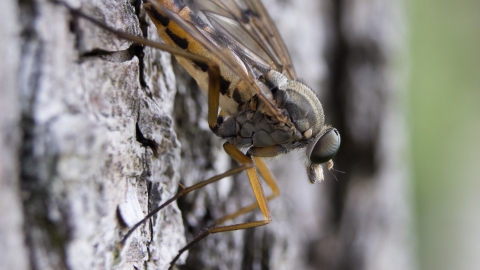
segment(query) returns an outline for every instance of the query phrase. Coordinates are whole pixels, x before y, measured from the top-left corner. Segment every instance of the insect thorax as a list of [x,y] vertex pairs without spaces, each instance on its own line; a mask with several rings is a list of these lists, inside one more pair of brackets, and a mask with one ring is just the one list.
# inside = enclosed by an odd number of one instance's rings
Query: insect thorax
[[301,148],[306,146],[320,133],[324,126],[324,113],[320,102],[312,90],[305,85],[297,81],[288,80],[284,75],[278,72],[271,70],[264,76],[259,81],[271,94],[274,105],[284,113],[290,120],[290,124],[281,122],[265,113],[265,104],[255,96],[247,103],[240,105],[237,113],[230,117],[220,124],[217,135],[227,139],[232,144],[239,148],[254,147],[265,147],[277,145],[281,145],[287,152],[296,148]]

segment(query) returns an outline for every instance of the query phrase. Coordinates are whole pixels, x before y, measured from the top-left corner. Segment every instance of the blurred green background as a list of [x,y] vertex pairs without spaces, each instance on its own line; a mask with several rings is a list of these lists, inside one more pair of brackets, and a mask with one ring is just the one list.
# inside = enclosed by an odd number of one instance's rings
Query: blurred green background
[[480,269],[480,0],[442,1],[426,0],[420,1],[410,0],[409,5],[409,20],[411,32],[410,48],[411,54],[409,97],[410,107],[411,149],[415,190],[418,248],[417,252],[421,270],[446,269]]

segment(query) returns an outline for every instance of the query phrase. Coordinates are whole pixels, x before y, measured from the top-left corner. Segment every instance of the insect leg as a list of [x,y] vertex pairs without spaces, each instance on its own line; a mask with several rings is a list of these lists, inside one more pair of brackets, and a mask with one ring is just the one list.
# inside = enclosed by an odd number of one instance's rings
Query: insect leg
[[[182,49],[182,51],[195,56],[195,58],[181,54],[173,53],[176,57],[180,56],[192,61],[193,65],[200,67],[201,71],[208,71],[208,123],[211,130],[216,134],[220,94],[221,80],[220,68],[218,64],[209,58],[205,57],[198,53],[198,47],[202,46],[193,41],[186,38],[188,28],[192,31],[199,31],[184,21],[192,19],[178,18],[181,16],[172,10],[176,8],[181,10],[188,9],[187,7],[179,7],[177,3],[168,1],[145,1],[144,7],[157,28],[159,35],[169,44],[173,47]],[[195,54],[190,51],[192,46],[197,50]],[[164,5],[170,6],[167,9]],[[178,59],[181,65],[179,57]]]
[[148,220],[165,207],[174,201],[183,196],[195,190],[220,180],[224,178],[241,172],[245,170],[248,170],[252,168],[253,164],[243,164],[240,166],[229,170],[224,173],[217,175],[206,180],[200,182],[189,187],[186,187],[180,190],[175,196],[171,198],[161,205],[153,210],[141,220],[134,225],[126,234],[121,242],[121,246],[123,246],[128,238],[137,228]]
[[[242,165],[238,168],[245,168],[257,202],[253,208],[259,207],[263,215],[264,220],[254,221],[231,225],[225,226],[214,226],[208,229],[194,239],[178,252],[177,256],[172,260],[170,268],[171,270],[175,263],[185,251],[186,251],[202,239],[211,234],[251,228],[265,225],[271,222],[270,212],[267,205],[267,200],[265,197],[261,183],[257,175],[254,165],[254,159],[246,155],[236,148],[228,142],[224,144],[224,149],[226,153]],[[265,165],[263,161],[258,158],[259,163],[262,171],[262,176],[270,175],[266,177],[270,179],[269,187],[273,183],[274,196],[276,196],[275,193],[279,194],[278,188],[271,174]]]
[[[275,198],[280,195],[280,190],[275,179],[275,178],[267,166],[262,158],[257,157],[253,157],[253,160],[260,174],[272,191],[272,194],[266,197],[266,200],[269,201]],[[256,209],[258,207],[258,203],[254,203],[241,209],[234,213],[225,216],[215,221],[215,225],[220,225],[228,220],[233,219],[241,215],[249,212]]]

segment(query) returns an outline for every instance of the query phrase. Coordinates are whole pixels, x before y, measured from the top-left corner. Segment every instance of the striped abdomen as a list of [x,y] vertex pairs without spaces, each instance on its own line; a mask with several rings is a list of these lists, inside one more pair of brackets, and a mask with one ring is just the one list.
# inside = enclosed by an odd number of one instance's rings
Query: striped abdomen
[[[151,4],[146,4],[145,8],[156,26],[159,36],[164,40],[166,44],[177,47],[192,53],[206,57],[216,62],[220,68],[220,107],[228,114],[232,115],[237,113],[239,105],[245,103],[250,100],[253,95],[246,83],[241,80],[238,75],[225,65],[213,54],[202,45],[187,32],[157,9]],[[206,24],[197,16],[183,2],[176,0],[157,0],[159,4],[169,10],[177,14],[186,21],[205,33],[207,38],[220,50],[238,60],[239,64],[243,65],[240,59],[226,46],[221,42],[227,38],[216,31]],[[197,82],[205,92],[208,88],[208,81],[207,66],[205,63],[195,62],[182,57],[175,57],[180,64]]]

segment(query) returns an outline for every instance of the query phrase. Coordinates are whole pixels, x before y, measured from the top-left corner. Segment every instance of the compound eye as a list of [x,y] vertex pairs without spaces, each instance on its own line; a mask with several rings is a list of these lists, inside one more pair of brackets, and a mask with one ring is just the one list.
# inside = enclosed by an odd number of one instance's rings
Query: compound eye
[[310,161],[314,164],[319,164],[326,163],[334,157],[338,151],[340,147],[340,141],[341,143],[340,135],[337,129],[331,128],[318,140],[312,151],[310,155]]

